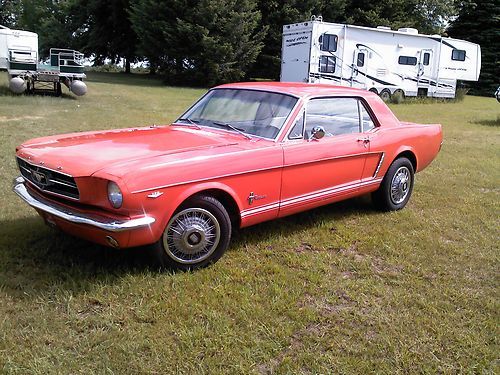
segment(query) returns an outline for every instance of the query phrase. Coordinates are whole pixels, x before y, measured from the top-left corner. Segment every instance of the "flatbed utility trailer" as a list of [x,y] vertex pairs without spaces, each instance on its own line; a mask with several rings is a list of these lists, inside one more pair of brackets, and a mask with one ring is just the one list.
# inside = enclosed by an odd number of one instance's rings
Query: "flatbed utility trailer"
[[9,88],[16,93],[52,92],[59,97],[62,93],[62,83],[77,96],[85,95],[87,88],[83,81],[86,77],[83,64],[83,54],[75,50],[55,48],[50,49],[50,56],[47,64],[38,63],[38,34],[25,31],[9,29],[2,26],[0,30],[0,69],[6,69],[9,76]]
[[281,69],[281,81],[288,81],[318,83],[327,83],[364,89],[378,93],[385,101],[398,92],[404,96],[422,96],[448,98],[455,98],[456,80],[478,81],[481,65],[481,51],[479,45],[466,41],[434,35],[424,35],[412,28],[402,28],[398,30],[392,30],[388,27],[373,28],[324,22],[318,17],[306,22],[283,26]]

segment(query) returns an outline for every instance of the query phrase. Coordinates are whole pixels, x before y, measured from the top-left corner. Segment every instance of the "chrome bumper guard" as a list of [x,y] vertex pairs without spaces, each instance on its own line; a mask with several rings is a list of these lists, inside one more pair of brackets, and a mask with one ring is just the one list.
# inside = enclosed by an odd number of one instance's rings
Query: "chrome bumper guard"
[[154,217],[146,216],[128,220],[115,220],[102,216],[76,212],[61,205],[30,194],[24,185],[25,181],[24,177],[19,177],[14,180],[13,187],[13,191],[27,203],[33,207],[54,216],[73,223],[90,225],[106,231],[117,232],[126,231],[149,226],[155,222]]

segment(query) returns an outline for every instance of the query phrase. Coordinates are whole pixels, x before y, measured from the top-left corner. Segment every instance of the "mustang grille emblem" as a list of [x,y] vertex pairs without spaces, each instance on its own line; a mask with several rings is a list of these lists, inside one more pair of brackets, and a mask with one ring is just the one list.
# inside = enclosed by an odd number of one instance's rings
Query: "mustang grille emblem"
[[34,182],[44,187],[48,185],[49,183],[47,176],[44,173],[34,170],[33,169],[31,174],[32,174]]

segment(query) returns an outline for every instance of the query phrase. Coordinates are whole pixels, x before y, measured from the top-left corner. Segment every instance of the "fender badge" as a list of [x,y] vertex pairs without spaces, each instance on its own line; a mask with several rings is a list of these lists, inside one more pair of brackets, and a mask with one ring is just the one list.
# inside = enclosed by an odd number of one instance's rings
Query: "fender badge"
[[152,198],[155,199],[161,196],[162,194],[163,196],[163,192],[157,191],[156,191],[152,193],[147,195],[148,198]]
[[255,200],[265,199],[268,196],[264,195],[255,195],[254,192],[251,192],[247,199],[249,204],[251,205]]

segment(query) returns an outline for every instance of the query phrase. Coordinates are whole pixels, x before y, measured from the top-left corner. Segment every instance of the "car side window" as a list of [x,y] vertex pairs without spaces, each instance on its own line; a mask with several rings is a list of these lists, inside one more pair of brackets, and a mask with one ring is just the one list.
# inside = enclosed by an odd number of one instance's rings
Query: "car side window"
[[[326,137],[352,133],[357,133],[361,132],[360,110],[358,98],[321,98],[319,99],[312,99],[308,104],[306,112],[305,130],[305,134],[311,134],[311,130],[316,126],[320,126],[324,128]],[[369,116],[365,109],[366,114]]]

